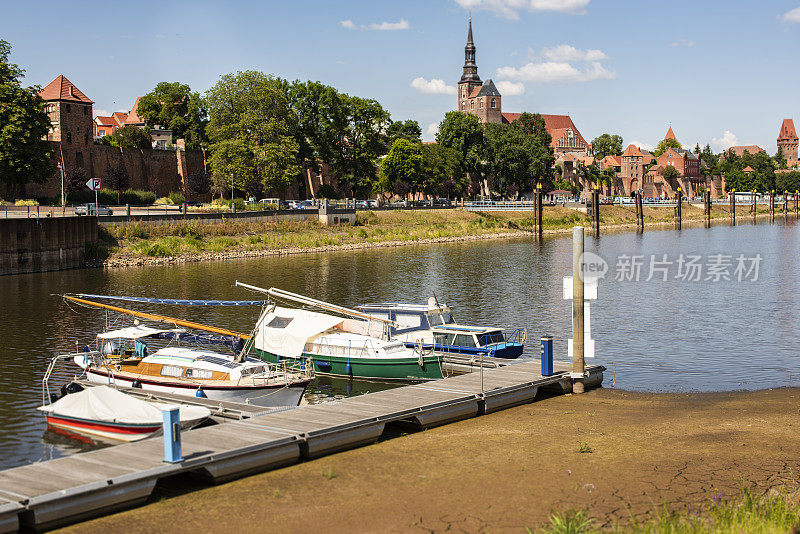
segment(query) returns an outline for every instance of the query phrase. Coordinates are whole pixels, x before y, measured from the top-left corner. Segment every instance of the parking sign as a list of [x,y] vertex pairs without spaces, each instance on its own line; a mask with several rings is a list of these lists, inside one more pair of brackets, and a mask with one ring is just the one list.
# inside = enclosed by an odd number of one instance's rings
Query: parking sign
[[101,180],[97,178],[93,179],[88,180],[86,184],[88,188],[94,191],[99,191],[101,188]]

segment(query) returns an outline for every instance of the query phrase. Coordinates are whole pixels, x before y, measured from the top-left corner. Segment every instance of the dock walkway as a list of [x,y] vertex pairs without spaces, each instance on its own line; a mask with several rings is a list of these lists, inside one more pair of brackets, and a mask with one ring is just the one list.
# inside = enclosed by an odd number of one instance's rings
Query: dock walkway
[[[556,362],[554,376],[541,377],[539,361],[533,359],[511,365],[314,405],[309,405],[192,430],[181,433],[183,462],[173,464],[163,463],[163,439],[149,439],[0,471],[0,532],[12,532],[20,528],[47,529],[143,503],[150,495],[159,479],[187,472],[216,483],[271,469],[374,442],[381,436],[387,423],[402,423],[427,428],[491,412],[532,401],[541,387],[561,392],[571,391],[568,362]],[[585,384],[589,387],[602,383],[603,366],[588,366]]]

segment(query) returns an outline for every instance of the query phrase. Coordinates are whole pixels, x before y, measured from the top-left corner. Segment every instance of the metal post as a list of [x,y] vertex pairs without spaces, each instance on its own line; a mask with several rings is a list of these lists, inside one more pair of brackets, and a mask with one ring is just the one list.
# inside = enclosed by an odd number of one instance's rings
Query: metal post
[[676,219],[675,223],[676,225],[676,229],[681,230],[682,228],[682,195],[681,188],[678,186],[676,196],[677,201],[676,208]]
[[770,221],[774,223],[774,215],[775,207],[774,198],[775,196],[774,191],[773,189],[770,193]]
[[541,376],[551,376],[553,373],[553,336],[548,335],[541,337]]
[[573,228],[573,297],[572,301],[573,309],[573,367],[572,371],[573,387],[573,393],[584,393],[584,388],[583,380],[585,371],[584,354],[584,285],[582,269],[582,264],[584,249],[584,227],[577,226]]
[[126,204],[126,217],[130,218],[130,204]]
[[484,393],[484,354],[482,351],[480,354],[480,368],[481,390],[481,394],[483,397]]
[[756,201],[756,192],[752,190],[751,195],[751,208],[753,216],[754,221],[755,220],[757,212]]
[[592,199],[593,209],[592,213],[593,217],[593,223],[594,237],[599,239],[600,235],[600,201],[599,203],[600,195],[599,191],[596,186],[592,193]]
[[179,411],[179,407],[175,406],[162,410],[163,418],[164,457],[164,462],[173,463],[177,463],[182,461],[181,450],[180,424]]
[[543,192],[542,194],[541,184],[537,184],[537,189],[536,196],[537,200],[536,207],[536,220],[538,236],[541,239],[543,236]]
[[736,222],[736,196],[735,191],[731,193],[730,194],[730,198],[729,200],[730,204],[731,218],[732,226],[735,226]]

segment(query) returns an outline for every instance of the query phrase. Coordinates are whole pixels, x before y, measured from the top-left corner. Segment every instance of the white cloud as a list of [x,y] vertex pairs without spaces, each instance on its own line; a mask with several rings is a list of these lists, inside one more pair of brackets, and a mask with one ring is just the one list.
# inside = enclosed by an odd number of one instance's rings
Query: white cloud
[[388,31],[407,30],[411,28],[410,24],[406,19],[401,19],[396,22],[389,22],[385,21],[378,23],[373,23],[366,25],[356,25],[351,19],[339,21],[340,26],[350,30],[363,29],[382,31]]
[[417,77],[411,81],[411,87],[424,94],[442,94],[453,95],[457,94],[456,86],[449,86],[441,79],[433,78],[429,81],[422,77]]
[[464,9],[473,10],[488,10],[492,12],[496,15],[511,19],[518,19],[520,11],[549,11],[573,14],[584,14],[590,0],[453,0]]
[[670,43],[671,48],[672,47],[677,47],[681,46],[689,48],[694,47],[696,43],[692,40],[683,38],[677,41]]
[[428,125],[428,126],[426,130],[426,135],[430,138],[435,138],[436,134],[438,133],[439,127],[439,123],[437,122],[433,122]]
[[[597,49],[593,49],[581,50],[569,45],[565,44],[543,49],[542,56],[547,60],[557,62],[570,62],[577,61],[594,62],[608,59],[605,53]],[[530,50],[531,54],[534,51]]]
[[637,147],[641,149],[643,149],[651,152],[656,149],[655,148],[652,144],[636,141],[632,141],[628,144],[632,144]]
[[544,61],[546,62],[530,62],[519,68],[511,67],[502,67],[497,69],[497,77],[505,79],[538,83],[569,83],[584,82],[601,79],[616,79],[616,72],[607,70],[600,62],[591,62],[585,69],[579,69],[566,62]]
[[523,83],[519,82],[504,81],[500,81],[496,83],[496,87],[503,96],[514,96],[524,94],[525,90],[525,87]]
[[727,129],[722,136],[718,138],[712,138],[711,143],[712,147],[718,152],[724,151],[732,146],[738,145],[739,143],[737,136]]
[[103,109],[99,109],[95,108],[94,110],[93,108],[93,113],[94,117],[101,116],[109,116],[111,115],[107,110]]
[[792,23],[800,23],[800,7],[791,10],[782,15],[780,18],[783,22]]

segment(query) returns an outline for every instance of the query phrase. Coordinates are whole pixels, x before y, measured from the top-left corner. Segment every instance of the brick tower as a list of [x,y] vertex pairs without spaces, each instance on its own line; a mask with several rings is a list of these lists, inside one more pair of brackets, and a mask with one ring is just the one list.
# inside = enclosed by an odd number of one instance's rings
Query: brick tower
[[474,43],[471,22],[470,18],[467,43],[465,47],[465,60],[462,75],[458,85],[458,110],[464,112],[469,112],[469,100],[474,90],[481,87],[483,83],[478,75],[476,60],[476,48]]
[[784,119],[777,140],[778,149],[782,151],[783,157],[789,162],[797,162],[798,158],[798,137],[792,119]]
[[488,79],[484,85],[477,73],[476,54],[476,48],[474,43],[471,22],[470,18],[467,43],[465,47],[465,59],[462,76],[458,85],[458,111],[469,113],[477,116],[481,122],[502,123],[501,102],[501,95],[492,81]]
[[48,140],[59,142],[65,147],[83,147],[90,146],[93,142],[93,131],[94,127],[92,109],[93,102],[63,75],[59,75],[39,93],[40,97],[47,102],[46,107],[51,123],[51,129],[47,136]]

